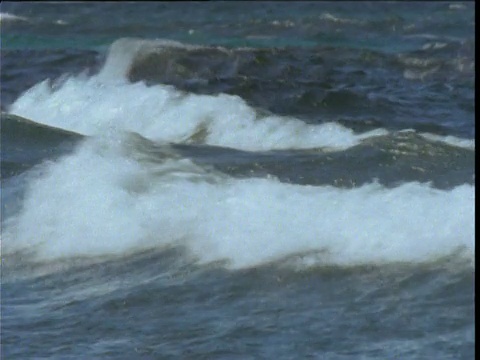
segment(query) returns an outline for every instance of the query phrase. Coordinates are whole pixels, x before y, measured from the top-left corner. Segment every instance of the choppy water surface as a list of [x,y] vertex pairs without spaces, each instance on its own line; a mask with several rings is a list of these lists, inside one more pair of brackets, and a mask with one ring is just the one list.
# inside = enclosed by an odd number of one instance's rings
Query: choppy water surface
[[474,357],[474,246],[475,156],[474,86],[475,68],[474,3],[284,2],[126,3],[3,3],[1,9],[1,42],[2,358],[76,358],[335,359],[470,359]]

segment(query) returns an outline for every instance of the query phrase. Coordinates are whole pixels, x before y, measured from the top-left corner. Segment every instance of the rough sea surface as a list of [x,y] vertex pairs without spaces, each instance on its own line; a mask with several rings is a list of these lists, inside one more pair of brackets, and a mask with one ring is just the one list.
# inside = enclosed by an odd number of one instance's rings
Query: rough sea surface
[[475,264],[475,2],[214,2],[137,2],[1,2],[1,359],[473,359],[475,355],[474,290]]

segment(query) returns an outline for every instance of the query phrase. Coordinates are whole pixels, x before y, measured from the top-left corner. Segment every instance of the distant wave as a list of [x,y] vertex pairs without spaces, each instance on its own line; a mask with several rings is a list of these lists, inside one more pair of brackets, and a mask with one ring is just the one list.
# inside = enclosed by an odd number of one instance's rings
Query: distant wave
[[0,13],[0,22],[4,22],[7,21],[11,22],[18,21],[28,21],[28,18],[8,13]]
[[449,135],[445,136],[436,135],[436,134],[425,133],[421,133],[420,135],[425,138],[432,141],[437,141],[442,142],[451,146],[453,146],[467,149],[471,150],[475,150],[475,140],[473,139],[464,139]]

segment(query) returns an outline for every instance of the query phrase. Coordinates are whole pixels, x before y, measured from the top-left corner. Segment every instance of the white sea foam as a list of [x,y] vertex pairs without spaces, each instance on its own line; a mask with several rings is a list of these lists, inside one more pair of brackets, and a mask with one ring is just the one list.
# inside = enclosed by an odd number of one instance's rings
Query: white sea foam
[[431,141],[443,142],[444,143],[455,147],[459,147],[471,150],[475,150],[475,140],[473,139],[465,139],[450,135],[444,136],[428,133],[420,133],[419,135]]
[[[342,150],[356,145],[366,138],[387,135],[387,130],[377,129],[361,134],[355,134],[352,130],[337,123],[325,123],[318,125],[307,124],[298,119],[273,115],[269,116],[262,116],[239,97],[225,94],[220,94],[215,96],[184,93],[171,86],[161,85],[147,86],[142,82],[132,84],[127,81],[126,76],[134,60],[152,52],[160,52],[169,47],[196,48],[196,46],[168,40],[143,40],[124,38],[113,43],[109,50],[105,65],[98,75],[88,78],[83,75],[64,79],[62,83],[50,84],[49,80],[39,83],[20,96],[11,106],[9,111],[14,114],[26,117],[38,122],[88,135],[95,135],[124,130],[136,132],[151,140],[173,142],[185,142],[202,141],[208,144],[254,151],[261,150],[299,148],[325,148],[335,150]],[[473,140],[449,142],[457,147]]]
[[19,16],[13,14],[7,13],[0,13],[0,22],[9,21],[27,21],[29,20],[25,17]]
[[203,137],[206,144],[230,147],[246,150],[263,150],[293,148],[312,148],[323,147],[337,149],[343,149],[356,145],[364,138],[388,134],[384,129],[378,129],[361,134],[356,134],[350,129],[336,123],[327,123],[319,125],[311,125],[297,119],[275,116],[261,116],[243,100],[237,96],[222,94],[214,96],[183,93],[170,86],[161,85],[147,86],[141,82],[133,84],[123,81],[102,81],[97,77],[87,79],[83,77],[69,78],[54,91],[47,80],[38,84],[22,95],[10,108],[11,113],[29,118],[35,121],[88,135],[92,135],[119,130],[133,131],[155,141],[188,142],[194,138]]
[[76,152],[48,165],[29,185],[21,211],[7,223],[3,230],[3,248],[7,253],[23,248],[33,249],[41,260],[75,256],[120,255],[149,248],[182,245],[201,262],[228,260],[232,268],[251,267],[299,253],[319,253],[318,263],[347,265],[398,262],[425,262],[462,250],[470,260],[474,255],[474,186],[465,184],[450,190],[437,190],[425,184],[409,183],[390,189],[375,183],[352,189],[343,189],[327,186],[318,187],[286,184],[273,179],[235,179],[206,172],[186,159],[169,159],[155,165],[139,162],[126,155],[123,141],[93,138],[86,141]]
[[454,10],[461,10],[466,9],[466,6],[464,4],[460,3],[452,3],[454,4],[449,4],[449,9]]
[[419,80],[423,81],[426,77],[431,75],[437,72],[440,68],[440,66],[436,66],[435,68],[428,70],[424,71],[408,69],[404,70],[404,71],[403,75],[405,79],[412,80]]
[[[386,134],[382,128],[359,135],[338,124],[309,125],[297,119],[275,116],[261,116],[239,97],[222,94],[215,96],[187,94],[165,85],[147,86],[142,83],[130,84],[124,77],[133,59],[120,59],[122,51],[113,49],[102,72],[90,78],[82,76],[68,78],[52,87],[47,81],[38,84],[24,94],[12,105],[10,112],[49,125],[97,137],[88,139],[77,151],[55,162],[44,165],[40,174],[32,175],[21,210],[7,219],[2,230],[2,247],[7,253],[26,248],[33,250],[41,260],[75,256],[119,255],[149,248],[182,245],[201,262],[228,260],[232,268],[253,266],[299,253],[315,253],[317,262],[346,265],[403,261],[412,262],[429,261],[462,249],[470,259],[474,254],[474,186],[465,184],[450,190],[437,190],[424,184],[410,183],[389,190],[375,183],[352,189],[284,184],[274,179],[235,179],[206,172],[186,159],[170,159],[155,165],[139,161],[126,152],[125,141],[116,136],[124,131],[132,131],[159,142],[187,142],[200,139],[209,144],[252,150],[322,147],[340,149],[352,146],[369,137]],[[455,146],[464,146],[457,140]]]
[[449,44],[442,42],[431,42],[424,44],[422,47],[423,50],[427,50],[431,49],[435,50],[444,48]]
[[361,25],[365,23],[364,21],[359,20],[355,19],[343,18],[338,17],[329,13],[322,13],[319,17],[319,19],[329,21],[336,23],[345,24],[354,24]]

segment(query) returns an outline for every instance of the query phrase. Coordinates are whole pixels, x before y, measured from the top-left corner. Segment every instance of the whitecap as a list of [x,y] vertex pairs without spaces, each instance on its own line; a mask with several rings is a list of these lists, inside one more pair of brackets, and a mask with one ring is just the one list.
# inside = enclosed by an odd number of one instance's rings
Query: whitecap
[[76,152],[44,167],[31,181],[25,195],[23,209],[4,226],[2,237],[3,250],[8,254],[22,249],[33,251],[36,259],[47,260],[80,256],[90,257],[129,254],[133,252],[170,246],[183,246],[192,258],[202,263],[225,260],[230,268],[251,267],[301,254],[317,254],[316,263],[346,266],[403,262],[422,263],[460,252],[471,262],[474,256],[475,222],[474,215],[475,187],[467,184],[443,191],[417,182],[406,183],[394,188],[387,188],[377,183],[367,184],[357,188],[343,189],[330,186],[305,186],[282,183],[274,178],[233,179],[201,168],[190,161],[167,156],[164,161],[148,164],[136,161],[125,152],[125,141],[94,138],[86,141]]

